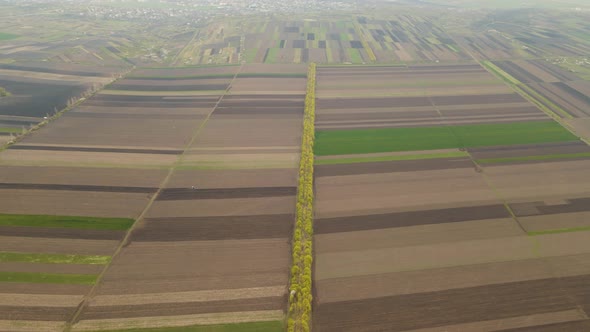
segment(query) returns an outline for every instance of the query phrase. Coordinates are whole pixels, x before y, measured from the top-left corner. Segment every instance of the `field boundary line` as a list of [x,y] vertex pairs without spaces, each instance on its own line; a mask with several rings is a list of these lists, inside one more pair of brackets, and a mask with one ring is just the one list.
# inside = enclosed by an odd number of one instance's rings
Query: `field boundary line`
[[96,295],[99,286],[115,259],[129,243],[132,233],[142,222],[155,201],[167,184],[176,170],[182,163],[186,154],[190,147],[195,142],[212,115],[218,107],[225,95],[228,94],[231,86],[244,66],[240,65],[224,93],[220,97],[207,116],[196,129],[190,140],[185,146],[182,154],[179,155],[176,162],[170,166],[169,172],[160,184],[157,192],[153,194],[148,203],[141,213],[136,219],[132,226],[127,230],[124,238],[120,242],[116,250],[111,256],[111,260],[103,269],[96,279],[96,281],[89,292],[85,295],[72,317],[67,321],[63,331],[68,332],[72,331],[73,326],[77,323],[81,315],[91,299]]
[[313,254],[312,250],[313,238],[313,205],[314,195],[313,191],[314,153],[313,149],[315,137],[315,99],[316,63],[309,63],[303,125],[302,143],[297,195],[296,214],[292,243],[292,263],[289,290],[290,290],[288,307],[287,326],[287,332],[306,332],[310,331],[312,307],[312,276]]

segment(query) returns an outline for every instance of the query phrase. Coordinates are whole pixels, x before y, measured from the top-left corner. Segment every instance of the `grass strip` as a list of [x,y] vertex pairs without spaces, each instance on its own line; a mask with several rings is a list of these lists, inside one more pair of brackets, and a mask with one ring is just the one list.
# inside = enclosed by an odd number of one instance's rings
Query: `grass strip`
[[227,324],[205,325],[199,325],[179,327],[169,327],[149,328],[129,329],[100,331],[103,332],[279,332],[284,331],[283,321],[269,321],[267,322],[257,322],[243,323]]
[[534,122],[524,122],[493,124],[482,124],[450,126],[403,128],[387,128],[320,131],[316,132],[317,140],[315,147],[315,155],[330,155],[371,153],[405,151],[433,150],[440,149],[476,147],[503,145],[530,144],[540,143],[574,141],[579,139],[556,122],[552,121],[536,121]]
[[36,283],[65,284],[70,284],[93,285],[96,281],[97,275],[64,274],[37,273],[15,272],[0,272],[0,282],[13,282]]
[[123,218],[101,218],[91,217],[69,216],[35,215],[22,215],[0,214],[0,226],[27,227],[67,228],[102,230],[127,230],[133,225],[134,221],[133,219]]
[[487,164],[506,163],[518,161],[532,161],[545,160],[566,159],[570,159],[590,157],[590,152],[586,152],[584,153],[561,154],[545,155],[526,156],[520,157],[512,157],[498,158],[478,159],[477,162],[480,163]]
[[578,227],[574,228],[567,228],[551,230],[539,231],[535,231],[528,232],[526,233],[530,236],[535,236],[551,234],[569,233],[574,232],[586,231],[590,231],[590,227]]
[[8,133],[19,134],[23,132],[23,130],[22,128],[6,127],[0,127],[0,133]]
[[34,253],[6,252],[0,252],[0,262],[15,262],[38,263],[61,264],[81,264],[102,265],[109,264],[111,256],[87,255],[52,254]]
[[315,165],[322,165],[345,164],[362,163],[373,162],[396,161],[415,160],[438,159],[444,158],[467,157],[470,155],[466,152],[458,151],[456,152],[443,153],[425,154],[416,154],[402,155],[390,156],[368,157],[364,158],[360,157],[356,158],[329,159],[317,160],[315,161]]
[[308,70],[307,87],[304,114],[301,157],[300,161],[295,224],[292,245],[292,262],[290,280],[290,290],[287,326],[287,332],[305,332],[310,331],[312,306],[312,270],[313,256],[312,252],[313,222],[313,203],[314,199],[313,186],[314,158],[313,149],[315,138],[315,101],[316,79],[316,63],[311,63]]

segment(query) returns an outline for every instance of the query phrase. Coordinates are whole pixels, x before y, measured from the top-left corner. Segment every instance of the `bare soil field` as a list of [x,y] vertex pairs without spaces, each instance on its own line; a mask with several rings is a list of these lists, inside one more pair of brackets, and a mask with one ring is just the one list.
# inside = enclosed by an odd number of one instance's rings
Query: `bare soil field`
[[296,186],[297,176],[297,171],[292,169],[267,169],[263,171],[257,170],[179,170],[174,173],[166,185],[171,188],[187,187],[195,185],[199,188],[238,188],[260,186],[266,187],[281,186]]
[[2,250],[16,252],[46,252],[60,254],[95,255],[109,255],[113,253],[118,245],[118,241],[112,240],[97,240],[75,239],[62,239],[34,237],[3,236],[0,239],[2,242]]
[[131,78],[142,78],[144,77],[152,79],[163,78],[171,78],[172,80],[183,79],[184,77],[199,76],[214,76],[212,78],[217,75],[229,75],[234,74],[239,70],[239,66],[205,66],[201,67],[167,68],[143,68],[133,71],[130,75]]
[[[126,217],[133,218],[137,217],[149,200],[149,194],[115,193],[91,192],[67,191],[39,190],[18,190],[2,189],[0,192],[0,210],[8,214],[20,214],[24,212],[28,214],[85,216],[108,217]],[[125,205],[120,203],[125,201]]]

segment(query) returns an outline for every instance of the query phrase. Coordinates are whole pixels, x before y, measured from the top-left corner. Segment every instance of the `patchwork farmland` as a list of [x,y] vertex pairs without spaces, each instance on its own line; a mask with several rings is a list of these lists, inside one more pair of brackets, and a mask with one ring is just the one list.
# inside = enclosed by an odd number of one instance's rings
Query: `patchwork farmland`
[[307,66],[268,66],[244,65],[215,68],[179,69],[139,69],[103,90],[87,101],[0,154],[1,233],[0,254],[1,330],[85,331],[196,325],[211,325],[263,331],[281,330],[285,310],[290,256],[289,242],[292,232]]
[[581,331],[590,328],[590,308],[588,284],[590,249],[589,244],[590,186],[586,180],[590,159],[590,147],[535,106],[476,64],[396,67],[318,67],[317,86],[315,185],[316,189],[314,297],[313,331],[505,331]]

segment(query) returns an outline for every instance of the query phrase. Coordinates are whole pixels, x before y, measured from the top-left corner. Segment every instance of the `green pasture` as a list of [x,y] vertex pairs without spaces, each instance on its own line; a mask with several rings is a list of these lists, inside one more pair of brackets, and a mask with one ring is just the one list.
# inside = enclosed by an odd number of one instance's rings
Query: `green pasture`
[[8,33],[0,32],[0,40],[9,40],[14,39],[20,36]]
[[529,144],[551,142],[574,141],[579,139],[554,121],[541,121],[500,124],[485,124],[429,127],[362,129],[347,130],[317,131],[316,136],[315,154],[320,156],[325,155],[356,154],[403,151],[411,151],[475,147],[502,145]]
[[20,272],[0,272],[0,282],[8,282],[31,283],[40,283],[63,284],[73,284],[92,285],[96,282],[97,276],[95,275],[69,274],[36,273]]
[[22,215],[0,214],[0,226],[27,227],[67,228],[102,230],[127,230],[133,225],[134,221],[133,219],[123,218],[103,218],[91,217],[69,216],[35,215]]

